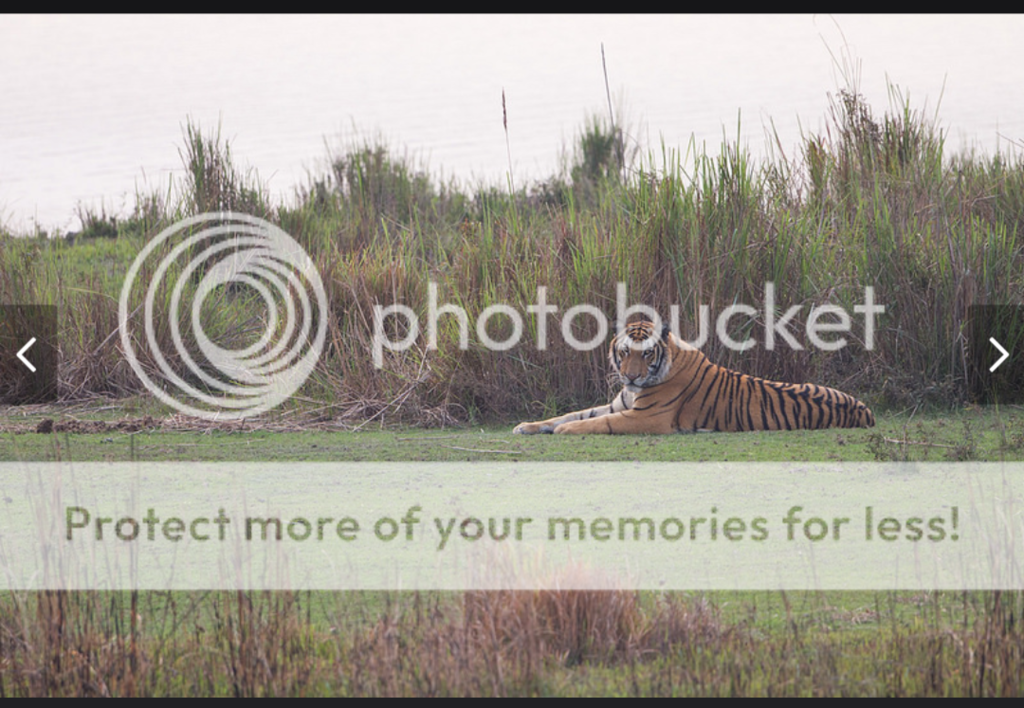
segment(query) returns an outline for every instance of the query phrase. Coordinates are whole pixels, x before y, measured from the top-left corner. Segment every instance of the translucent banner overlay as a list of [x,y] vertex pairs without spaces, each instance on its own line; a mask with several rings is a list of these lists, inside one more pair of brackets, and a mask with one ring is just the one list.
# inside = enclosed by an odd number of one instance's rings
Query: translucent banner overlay
[[1024,589],[1024,463],[410,463],[1,463],[0,477],[0,589],[542,589]]

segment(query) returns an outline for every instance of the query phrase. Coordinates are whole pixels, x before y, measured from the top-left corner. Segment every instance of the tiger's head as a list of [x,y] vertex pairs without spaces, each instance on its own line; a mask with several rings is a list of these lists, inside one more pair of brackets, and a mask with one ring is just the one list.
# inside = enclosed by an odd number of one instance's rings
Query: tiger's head
[[666,323],[659,332],[651,321],[637,321],[628,324],[613,339],[610,346],[609,357],[611,364],[624,387],[635,394],[644,388],[658,385],[664,381],[671,369],[673,356],[678,348]]

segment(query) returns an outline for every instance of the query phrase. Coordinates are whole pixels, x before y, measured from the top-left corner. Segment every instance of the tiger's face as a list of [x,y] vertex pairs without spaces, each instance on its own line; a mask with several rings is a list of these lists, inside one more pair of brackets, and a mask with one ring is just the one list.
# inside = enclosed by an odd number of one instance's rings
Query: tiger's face
[[634,393],[643,388],[659,385],[666,378],[671,366],[671,355],[669,349],[669,329],[666,324],[659,334],[649,320],[629,323],[612,341],[609,353],[610,361],[624,387]]

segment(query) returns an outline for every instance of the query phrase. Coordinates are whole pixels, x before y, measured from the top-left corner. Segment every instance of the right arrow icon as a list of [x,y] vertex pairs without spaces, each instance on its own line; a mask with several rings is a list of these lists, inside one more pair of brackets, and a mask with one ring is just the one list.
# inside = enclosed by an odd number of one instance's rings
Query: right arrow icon
[[989,369],[990,373],[994,372],[1000,365],[1004,363],[1009,356],[1009,352],[994,338],[990,336],[989,340],[991,344],[1001,352],[1001,356]]

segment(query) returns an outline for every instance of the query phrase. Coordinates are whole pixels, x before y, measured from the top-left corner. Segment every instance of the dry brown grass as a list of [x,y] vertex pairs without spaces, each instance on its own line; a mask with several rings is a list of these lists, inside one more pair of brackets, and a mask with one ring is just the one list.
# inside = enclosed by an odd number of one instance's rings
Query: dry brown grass
[[899,605],[914,607],[899,620],[892,606],[851,614],[833,609],[804,618],[785,597],[785,621],[771,629],[750,609],[748,619],[726,623],[706,601],[682,596],[609,591],[466,592],[458,603],[449,595],[407,595],[360,620],[348,615],[329,628],[311,620],[312,606],[333,602],[340,618],[355,596],[300,593],[24,593],[0,597],[0,696],[258,696],[351,695],[407,696],[592,694],[649,695],[930,695],[1017,696],[1024,694],[1020,593],[963,594],[963,616],[942,618],[956,608],[960,594],[934,594]]

